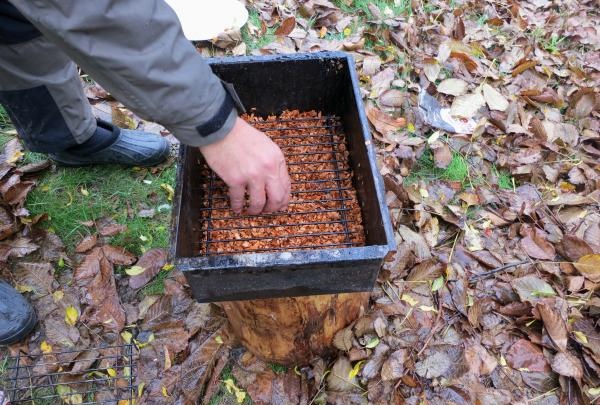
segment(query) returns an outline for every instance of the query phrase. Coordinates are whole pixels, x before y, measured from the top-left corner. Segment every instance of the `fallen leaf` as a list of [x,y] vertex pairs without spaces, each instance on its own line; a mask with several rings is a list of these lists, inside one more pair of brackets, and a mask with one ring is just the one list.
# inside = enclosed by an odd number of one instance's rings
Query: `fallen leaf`
[[68,325],[73,326],[75,325],[79,317],[79,313],[77,309],[76,308],[72,306],[68,306],[65,310],[65,321]]
[[97,241],[97,236],[95,235],[88,235],[76,246],[75,251],[78,253],[83,253],[91,249],[96,245]]
[[553,360],[552,365],[552,370],[561,375],[579,380],[583,377],[583,370],[582,365],[580,360],[574,356],[565,352],[557,353]]
[[548,365],[544,355],[539,347],[524,339],[519,339],[507,350],[506,358],[507,364],[514,369],[520,370],[521,369],[525,369],[530,372],[543,372],[548,371]]
[[597,283],[600,282],[600,254],[592,254],[581,257],[575,264],[574,262],[574,267],[585,277],[590,280]]
[[275,35],[280,36],[286,36],[290,34],[294,29],[296,25],[296,21],[295,17],[291,16],[283,20],[281,24],[275,31]]
[[508,108],[509,104],[507,100],[499,91],[485,82],[482,88],[483,92],[483,96],[490,110],[504,111]]
[[511,281],[511,285],[520,297],[521,301],[537,302],[542,297],[554,296],[556,293],[552,287],[548,283],[533,275],[529,275],[523,277],[514,279]]
[[523,249],[529,256],[537,259],[548,260],[553,260],[556,254],[554,246],[543,237],[542,233],[535,228],[530,234],[521,239],[520,244]]
[[486,104],[486,100],[481,93],[474,93],[472,94],[468,94],[457,97],[454,100],[451,107],[450,112],[452,116],[469,119],[474,117],[477,112]]
[[450,78],[442,81],[437,87],[437,91],[443,94],[451,95],[457,97],[466,94],[468,86],[468,83],[463,80],[454,78]]
[[543,320],[545,329],[560,352],[566,351],[568,341],[567,330],[565,322],[557,311],[545,303],[538,303],[537,308]]
[[136,276],[142,274],[146,269],[143,267],[139,266],[135,265],[137,266],[133,266],[127,269],[125,269],[125,273],[130,276]]
[[391,134],[406,126],[406,120],[403,118],[395,118],[388,114],[380,110],[376,107],[372,105],[368,105],[366,111],[368,119],[372,123],[376,130],[384,136],[390,135]]
[[350,378],[350,375],[352,368],[350,361],[344,356],[340,356],[334,364],[331,371],[327,376],[327,386],[330,390],[343,392],[346,391],[350,391],[354,389],[356,384],[356,378]]
[[150,249],[142,255],[136,264],[136,267],[140,267],[144,270],[138,274],[129,274],[133,276],[129,280],[129,286],[134,289],[142,287],[155,277],[166,263],[167,259],[167,252],[163,249]]
[[406,349],[399,349],[392,353],[388,359],[383,363],[381,371],[381,377],[383,381],[390,381],[398,379],[404,375],[404,365],[406,361]]
[[420,377],[431,379],[440,377],[446,374],[453,365],[452,360],[445,351],[435,351],[415,364],[415,371]]
[[381,94],[379,98],[379,103],[384,106],[391,107],[401,107],[404,102],[404,93],[397,89],[388,89]]
[[37,296],[46,295],[52,293],[54,280],[54,267],[49,263],[18,262],[13,273],[17,284],[17,288],[21,290],[21,289],[26,287],[27,291],[32,292]]
[[342,329],[336,333],[334,337],[333,344],[337,349],[344,351],[349,351],[352,347],[353,333],[351,327],[347,327]]
[[103,236],[113,236],[119,234],[123,232],[127,229],[127,226],[122,224],[112,223],[98,229],[98,232]]

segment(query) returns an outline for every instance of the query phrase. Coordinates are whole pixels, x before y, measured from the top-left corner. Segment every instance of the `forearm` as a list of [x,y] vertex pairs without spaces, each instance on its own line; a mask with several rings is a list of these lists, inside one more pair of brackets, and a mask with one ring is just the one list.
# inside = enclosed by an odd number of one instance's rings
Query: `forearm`
[[221,139],[233,128],[237,114],[232,103],[223,101],[228,97],[219,80],[191,44],[183,35],[176,14],[161,0],[118,0],[10,0],[45,36],[59,46],[92,77],[122,103],[142,117],[160,123],[168,129],[183,143],[195,146],[202,146]]

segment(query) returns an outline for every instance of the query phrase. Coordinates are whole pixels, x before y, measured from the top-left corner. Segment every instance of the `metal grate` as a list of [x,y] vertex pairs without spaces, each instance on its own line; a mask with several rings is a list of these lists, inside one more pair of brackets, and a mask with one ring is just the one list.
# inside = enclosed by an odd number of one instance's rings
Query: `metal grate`
[[292,198],[287,212],[252,216],[231,214],[226,185],[207,166],[203,168],[200,187],[194,190],[196,195],[202,195],[202,206],[200,214],[202,240],[197,243],[199,255],[220,255],[256,252],[266,252],[324,248],[338,248],[364,245],[364,232],[355,190],[352,181],[353,173],[349,165],[345,138],[339,118],[332,116],[319,116],[315,113],[304,113],[315,115],[298,118],[280,117],[276,119],[264,120],[250,117],[249,122],[269,136],[282,150],[287,159],[292,185]]
[[6,367],[3,375],[0,379],[0,392],[6,392],[12,404],[77,404],[81,405],[120,404],[133,404],[136,393],[133,383],[135,376],[135,365],[133,357],[133,346],[128,344],[99,348],[56,352],[34,355],[20,355],[2,360]]

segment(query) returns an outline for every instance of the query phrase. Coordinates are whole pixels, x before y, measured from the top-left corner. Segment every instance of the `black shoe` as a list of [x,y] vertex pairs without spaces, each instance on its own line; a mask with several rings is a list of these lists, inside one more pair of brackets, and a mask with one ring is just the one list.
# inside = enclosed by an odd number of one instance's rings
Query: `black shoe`
[[170,152],[170,144],[166,139],[158,135],[136,130],[121,129],[111,124],[102,121],[98,121],[99,127],[115,135],[111,144],[103,148],[90,153],[86,153],[80,150],[69,150],[50,154],[50,157],[59,164],[66,166],[79,166],[109,164],[119,164],[129,166],[152,166],[157,165],[166,160]]
[[10,285],[0,279],[0,345],[9,345],[20,341],[26,337],[32,330],[37,322],[37,318],[34,309],[28,301]]

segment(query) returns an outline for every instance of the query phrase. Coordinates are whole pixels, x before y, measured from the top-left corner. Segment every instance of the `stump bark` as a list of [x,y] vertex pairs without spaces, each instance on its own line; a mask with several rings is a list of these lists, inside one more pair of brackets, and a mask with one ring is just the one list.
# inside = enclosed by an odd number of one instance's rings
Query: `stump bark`
[[353,322],[367,308],[369,293],[346,293],[341,294],[228,302],[224,303],[223,307],[235,335],[249,351],[263,360],[288,365],[306,365],[313,357],[327,355],[332,349],[332,342],[336,332]]

